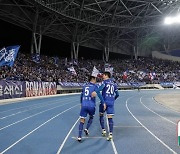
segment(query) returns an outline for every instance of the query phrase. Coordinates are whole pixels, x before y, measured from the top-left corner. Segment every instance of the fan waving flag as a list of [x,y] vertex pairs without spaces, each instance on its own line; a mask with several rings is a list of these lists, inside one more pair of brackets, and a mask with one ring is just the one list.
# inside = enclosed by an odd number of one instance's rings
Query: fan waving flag
[[94,66],[93,69],[91,76],[98,77],[98,76],[100,73],[98,69]]
[[73,75],[77,75],[77,74],[73,66],[68,68],[67,68]]
[[4,66],[6,65],[12,67],[16,58],[17,55],[20,47],[19,45],[14,45],[16,46],[9,46],[5,48],[2,48],[0,51],[0,66]]
[[40,55],[41,54],[37,53],[33,55],[32,56],[32,61],[34,61],[36,63],[40,63]]
[[127,73],[127,71],[126,71],[124,72],[123,73],[123,79],[126,80],[128,76]]
[[110,65],[112,64],[107,63],[103,66],[105,67],[105,72],[110,72],[111,74],[112,76],[113,74],[113,70],[114,68]]

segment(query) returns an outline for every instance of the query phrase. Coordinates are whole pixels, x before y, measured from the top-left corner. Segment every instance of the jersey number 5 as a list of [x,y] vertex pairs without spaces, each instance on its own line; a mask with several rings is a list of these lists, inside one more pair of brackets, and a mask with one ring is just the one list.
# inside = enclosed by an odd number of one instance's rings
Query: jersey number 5
[[89,94],[89,87],[85,87],[85,96],[88,96]]

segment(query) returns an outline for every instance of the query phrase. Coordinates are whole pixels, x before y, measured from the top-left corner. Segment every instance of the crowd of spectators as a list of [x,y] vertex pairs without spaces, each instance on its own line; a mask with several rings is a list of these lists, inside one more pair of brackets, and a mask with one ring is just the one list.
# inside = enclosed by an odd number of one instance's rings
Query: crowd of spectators
[[[44,81],[65,82],[87,82],[87,76],[91,74],[94,66],[101,72],[105,71],[105,62],[102,60],[85,60],[82,58],[77,61],[73,61],[69,59],[65,58],[56,58],[56,62],[54,57],[50,57],[41,55],[39,62],[34,62],[31,55],[19,53],[18,57],[17,57],[13,67],[3,66],[0,67],[0,79],[12,80],[27,81]],[[134,82],[158,83],[163,82],[173,82],[180,81],[180,63],[176,62],[155,59],[149,58],[138,58],[137,60],[133,59],[119,60],[111,60],[108,62],[108,66],[113,68],[113,77],[117,83]],[[73,66],[77,74],[74,74],[67,69]],[[102,79],[97,79],[100,80]]]

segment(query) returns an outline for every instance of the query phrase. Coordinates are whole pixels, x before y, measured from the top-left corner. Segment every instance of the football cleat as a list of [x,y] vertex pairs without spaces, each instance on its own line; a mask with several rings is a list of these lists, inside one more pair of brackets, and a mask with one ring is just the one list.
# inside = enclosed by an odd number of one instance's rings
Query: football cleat
[[88,129],[84,129],[85,134],[86,134],[88,137],[89,133]]
[[109,133],[109,134],[107,138],[108,142],[109,141],[113,139],[112,133]]
[[106,130],[104,128],[102,131],[102,136],[104,136],[105,138],[106,134]]
[[79,142],[81,142],[82,138],[80,137],[78,137],[77,140]]

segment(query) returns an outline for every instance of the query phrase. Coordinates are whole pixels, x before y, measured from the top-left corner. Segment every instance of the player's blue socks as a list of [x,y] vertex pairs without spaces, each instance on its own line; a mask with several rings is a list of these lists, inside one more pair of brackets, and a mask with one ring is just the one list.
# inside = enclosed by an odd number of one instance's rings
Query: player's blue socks
[[90,125],[91,126],[93,119],[93,117],[89,117],[88,123],[87,124],[86,129],[89,129]]
[[110,131],[112,134],[113,130],[113,119],[112,118],[108,118],[109,126]]
[[104,129],[104,116],[100,116],[100,124],[102,129]]
[[82,132],[84,123],[80,122],[79,127],[79,136],[77,137],[82,137]]

